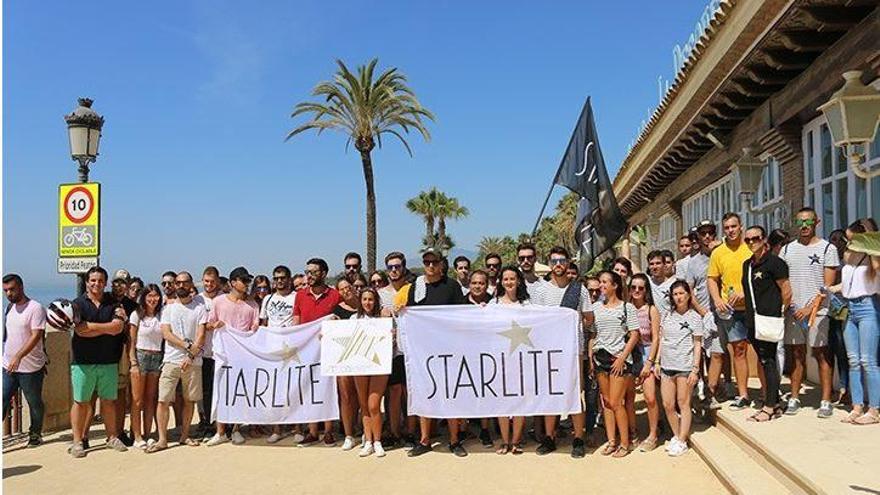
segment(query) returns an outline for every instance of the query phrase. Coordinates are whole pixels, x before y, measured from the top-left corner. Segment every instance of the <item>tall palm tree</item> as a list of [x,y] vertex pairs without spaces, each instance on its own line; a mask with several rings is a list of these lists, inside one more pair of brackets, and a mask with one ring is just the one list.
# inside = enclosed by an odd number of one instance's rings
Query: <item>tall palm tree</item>
[[377,144],[381,148],[383,135],[389,135],[398,139],[412,157],[412,151],[405,137],[414,128],[426,141],[430,141],[430,134],[426,126],[426,120],[434,120],[433,114],[421,105],[404,75],[395,68],[389,68],[374,78],[374,74],[378,59],[373,58],[367,65],[358,66],[355,74],[340,60],[336,61],[338,68],[332,81],[320,82],[312,91],[313,96],[320,97],[320,101],[298,103],[292,115],[292,119],[305,114],[310,114],[310,120],[298,126],[288,134],[286,139],[308,130],[316,130],[318,134],[328,129],[337,130],[347,134],[346,148],[351,142],[360,154],[366,189],[367,259],[369,271],[374,270],[376,265],[376,205],[374,185],[374,174],[371,153]]
[[437,243],[441,249],[451,249],[452,243],[446,232],[446,219],[457,219],[465,217],[469,215],[469,210],[459,203],[458,199],[447,195],[441,192],[437,206],[436,216],[438,224],[437,233]]
[[437,207],[437,197],[439,192],[435,187],[428,191],[421,191],[417,196],[410,199],[405,203],[406,208],[414,214],[422,216],[425,223],[426,231],[424,239],[430,239],[434,237],[435,214]]

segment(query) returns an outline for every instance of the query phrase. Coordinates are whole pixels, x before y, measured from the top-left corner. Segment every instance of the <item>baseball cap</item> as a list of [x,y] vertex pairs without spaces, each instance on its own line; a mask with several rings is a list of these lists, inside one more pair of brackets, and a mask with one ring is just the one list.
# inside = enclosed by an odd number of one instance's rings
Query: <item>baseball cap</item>
[[701,220],[693,229],[698,232],[702,229],[706,228],[710,229],[713,233],[717,232],[717,228],[714,222],[710,220]]
[[248,272],[246,268],[239,266],[234,269],[230,272],[229,279],[230,281],[238,279],[243,280],[250,282],[254,277]]
[[422,251],[422,257],[423,259],[429,256],[433,256],[439,259],[444,259],[444,256],[441,250],[431,247],[429,247]]
[[130,274],[127,270],[123,269],[118,269],[114,274],[112,281],[114,282],[118,280],[123,280],[127,282],[131,279]]

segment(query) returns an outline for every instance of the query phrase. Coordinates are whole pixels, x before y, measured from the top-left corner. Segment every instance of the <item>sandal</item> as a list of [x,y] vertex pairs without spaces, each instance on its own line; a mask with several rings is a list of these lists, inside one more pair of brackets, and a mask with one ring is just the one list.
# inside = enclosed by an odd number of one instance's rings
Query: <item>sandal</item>
[[180,441],[181,445],[184,445],[194,447],[201,445],[198,441],[192,438],[187,438],[187,439]]
[[168,447],[169,446],[158,443],[154,443],[145,449],[146,454],[150,454],[158,452],[164,450],[168,448]]
[[766,422],[774,419],[774,415],[768,412],[763,409],[759,410],[759,411],[747,418],[747,421],[756,422]]
[[510,452],[514,455],[520,455],[524,453],[523,449],[522,449],[521,445],[517,444],[512,444],[510,447]]
[[510,446],[511,445],[502,443],[496,451],[496,454],[500,455],[504,455],[510,452]]
[[618,449],[618,446],[609,442],[606,445],[600,453],[602,455],[606,456],[614,454]]
[[840,420],[843,423],[851,424],[855,424],[855,421],[862,415],[856,411],[852,411],[844,418]]
[[861,416],[853,421],[854,424],[861,425],[869,425],[876,424],[880,423],[880,418],[876,415],[870,413],[866,413]]
[[650,437],[643,440],[639,446],[639,450],[642,452],[650,452],[656,449],[658,440],[655,438],[650,438]]
[[631,451],[631,449],[622,445],[621,444],[611,456],[615,458],[621,458],[627,456]]

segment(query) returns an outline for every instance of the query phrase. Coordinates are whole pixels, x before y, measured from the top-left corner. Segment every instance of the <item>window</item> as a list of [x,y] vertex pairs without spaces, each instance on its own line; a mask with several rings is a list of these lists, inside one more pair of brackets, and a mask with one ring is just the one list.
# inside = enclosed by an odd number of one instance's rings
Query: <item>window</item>
[[762,179],[757,191],[753,195],[752,208],[756,210],[765,210],[761,213],[751,213],[744,215],[744,222],[750,225],[756,224],[761,225],[769,232],[774,229],[787,227],[789,214],[786,210],[783,200],[782,185],[782,171],[779,163],[773,156],[766,158],[767,165],[763,169]]
[[[824,116],[820,116],[803,127],[803,145],[805,188],[804,204],[816,209],[820,218],[819,233],[826,237],[835,229],[844,228],[858,218],[880,216],[880,177],[874,177],[868,181],[858,178],[849,169],[843,148],[833,146],[830,133]],[[866,159],[869,166],[880,167],[880,131],[873,142],[866,148],[867,154]]]
[[675,219],[672,215],[667,213],[660,217],[659,229],[659,233],[657,241],[657,249],[672,249],[677,245],[676,228],[676,224]]
[[721,219],[726,212],[740,209],[733,206],[739,203],[735,195],[737,189],[731,176],[729,174],[723,178],[707,187],[683,203],[682,210],[685,229],[689,229],[703,220],[710,220],[717,224],[719,234],[721,231]]

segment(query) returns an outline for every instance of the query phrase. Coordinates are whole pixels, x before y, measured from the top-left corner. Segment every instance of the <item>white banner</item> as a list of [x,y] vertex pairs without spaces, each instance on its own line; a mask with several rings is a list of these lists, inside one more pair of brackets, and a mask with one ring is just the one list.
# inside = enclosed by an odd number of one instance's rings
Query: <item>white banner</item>
[[391,373],[392,348],[392,318],[362,318],[345,320],[328,320],[323,322],[321,333],[321,373],[326,376],[350,376],[387,375]]
[[321,376],[319,333],[323,319],[307,324],[285,328],[259,328],[255,333],[224,327],[213,332],[213,350],[215,362],[212,419],[224,423],[271,424],[295,424],[337,419],[339,417],[336,378]]
[[427,306],[406,308],[399,317],[398,326],[406,364],[409,414],[433,418],[465,418],[568,414],[581,412],[577,332],[579,314],[569,308],[533,306],[520,307],[490,304],[486,306]]

